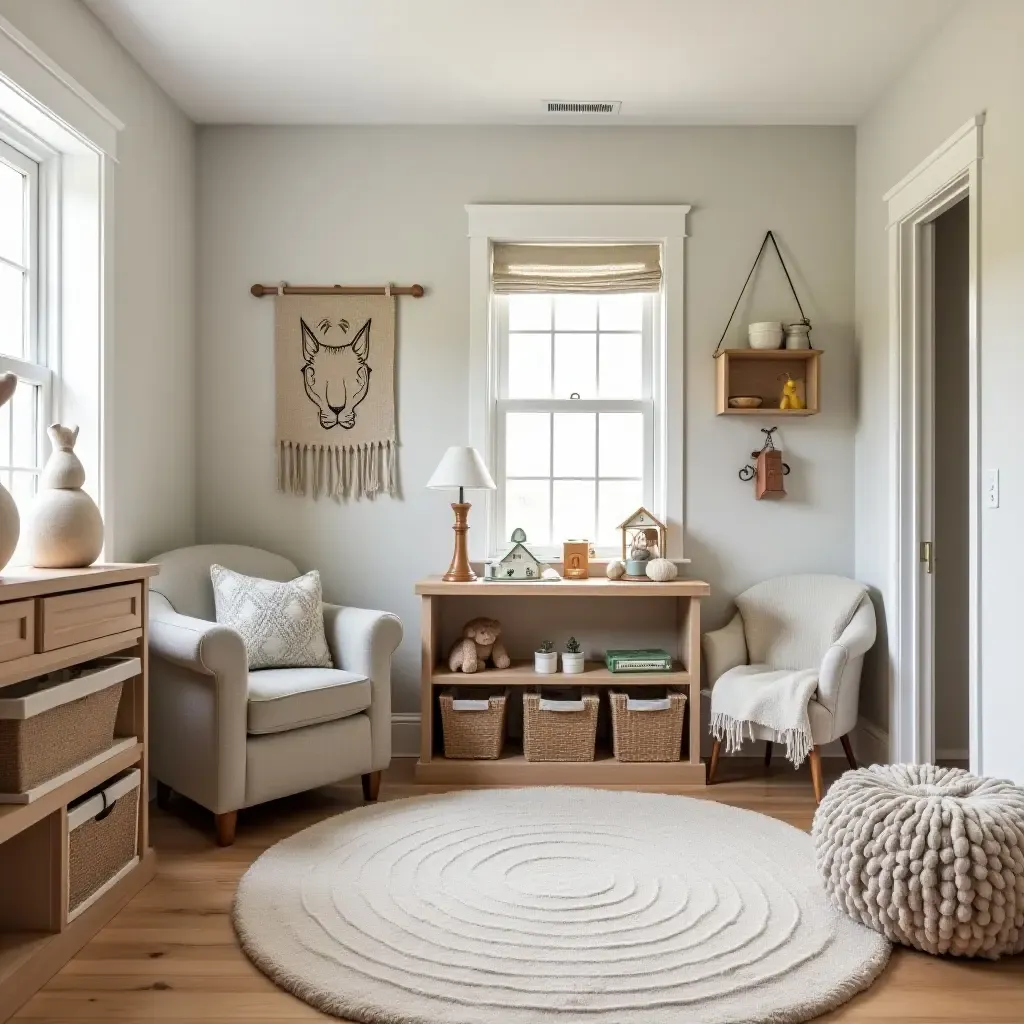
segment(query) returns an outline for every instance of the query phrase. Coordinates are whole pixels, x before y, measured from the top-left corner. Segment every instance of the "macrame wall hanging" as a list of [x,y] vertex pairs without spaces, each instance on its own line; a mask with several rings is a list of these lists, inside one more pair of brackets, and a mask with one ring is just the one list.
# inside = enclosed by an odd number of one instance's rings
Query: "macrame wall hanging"
[[289,286],[283,283],[277,288],[254,284],[253,295],[276,294],[275,337],[276,450],[279,489],[292,494],[346,498],[350,496],[374,498],[379,493],[396,493],[396,425],[394,395],[395,338],[395,294],[422,295],[424,290],[417,285],[406,288],[345,288],[341,286]]

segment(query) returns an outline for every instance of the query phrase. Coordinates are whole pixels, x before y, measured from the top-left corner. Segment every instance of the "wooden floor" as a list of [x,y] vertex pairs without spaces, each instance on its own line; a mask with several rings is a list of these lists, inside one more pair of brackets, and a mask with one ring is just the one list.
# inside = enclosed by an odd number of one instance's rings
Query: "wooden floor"
[[[358,782],[342,786],[276,802],[241,814],[235,847],[217,849],[209,815],[177,798],[168,814],[153,808],[152,837],[160,859],[156,879],[58,975],[18,1013],[15,1019],[65,1024],[75,1021],[135,1022],[150,1021],[201,1024],[218,1021],[275,1022],[328,1019],[270,983],[251,966],[237,947],[228,916],[235,885],[247,866],[269,845],[320,819],[361,804]],[[946,961],[898,948],[883,976],[866,992],[820,1021],[901,1024],[993,1024],[1024,1021],[1024,956],[991,963]],[[706,789],[678,791],[760,811],[807,829],[814,809],[809,776],[778,763],[767,775],[759,763],[723,758],[719,783]],[[390,799],[442,790],[413,784],[411,761],[402,759],[386,774],[380,798]],[[839,771],[839,762],[826,763],[826,771]]]

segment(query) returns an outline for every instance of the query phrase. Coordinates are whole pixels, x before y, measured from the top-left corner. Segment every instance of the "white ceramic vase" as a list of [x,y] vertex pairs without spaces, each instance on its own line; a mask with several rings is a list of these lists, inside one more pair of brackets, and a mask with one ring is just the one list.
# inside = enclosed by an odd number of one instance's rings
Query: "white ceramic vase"
[[[0,571],[4,568],[12,556],[17,546],[20,533],[20,516],[13,498],[4,486],[0,483]],[[16,389],[18,378],[12,373],[0,374],[0,407],[6,404],[12,397]]]
[[41,475],[39,492],[33,501],[30,515],[28,544],[31,565],[41,568],[73,568],[89,566],[99,556],[103,543],[103,522],[98,508],[92,498],[81,488],[85,481],[85,469],[73,450],[78,436],[78,427],[70,428],[54,423],[48,429],[53,451]]

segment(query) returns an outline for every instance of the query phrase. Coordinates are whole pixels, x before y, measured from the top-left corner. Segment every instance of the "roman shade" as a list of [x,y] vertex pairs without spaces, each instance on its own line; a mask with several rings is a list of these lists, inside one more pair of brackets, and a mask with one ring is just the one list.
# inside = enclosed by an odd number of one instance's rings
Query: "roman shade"
[[656,244],[602,245],[549,245],[506,243],[495,243],[493,248],[492,285],[494,293],[598,293],[655,292],[660,289],[662,275],[660,246]]

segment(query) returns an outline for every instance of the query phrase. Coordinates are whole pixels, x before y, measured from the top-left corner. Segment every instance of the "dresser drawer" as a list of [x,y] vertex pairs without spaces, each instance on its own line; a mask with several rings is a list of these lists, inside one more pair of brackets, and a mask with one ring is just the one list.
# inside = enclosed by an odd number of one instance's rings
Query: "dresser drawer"
[[140,628],[142,624],[142,584],[131,583],[41,598],[41,651],[48,651],[93,639]]
[[0,662],[10,661],[34,653],[35,629],[35,606],[32,600],[0,604]]

